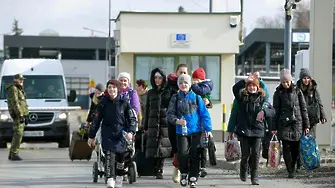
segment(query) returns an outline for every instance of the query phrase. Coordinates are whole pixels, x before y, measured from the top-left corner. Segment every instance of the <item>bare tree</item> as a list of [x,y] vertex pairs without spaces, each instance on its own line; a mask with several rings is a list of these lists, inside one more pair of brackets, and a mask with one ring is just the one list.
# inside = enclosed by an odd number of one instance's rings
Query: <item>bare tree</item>
[[186,12],[183,6],[179,6],[178,8],[178,12]]
[[309,2],[299,2],[301,3],[297,4],[297,8],[293,11],[293,20],[294,28],[299,29],[309,29],[310,25],[310,6]]
[[284,28],[284,16],[279,14],[277,16],[273,17],[264,16],[260,17],[256,20],[256,28]]

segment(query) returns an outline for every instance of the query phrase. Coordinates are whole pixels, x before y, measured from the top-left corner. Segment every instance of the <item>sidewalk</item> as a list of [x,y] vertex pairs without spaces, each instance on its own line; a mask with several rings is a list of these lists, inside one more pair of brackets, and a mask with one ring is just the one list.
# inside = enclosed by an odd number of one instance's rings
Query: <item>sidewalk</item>
[[[216,152],[217,161],[217,165],[211,168],[217,168],[229,170],[234,170],[239,169],[239,161],[235,162],[228,162],[226,161],[224,156],[225,152],[225,144],[221,142],[215,142],[217,151]],[[329,151],[323,150],[321,152],[320,150],[321,156],[321,164],[334,164],[335,162],[335,154],[333,151]],[[260,158],[260,164],[261,166],[265,166],[266,164],[266,159],[262,158],[262,155]],[[281,164],[284,164],[284,160],[282,156],[281,160]]]

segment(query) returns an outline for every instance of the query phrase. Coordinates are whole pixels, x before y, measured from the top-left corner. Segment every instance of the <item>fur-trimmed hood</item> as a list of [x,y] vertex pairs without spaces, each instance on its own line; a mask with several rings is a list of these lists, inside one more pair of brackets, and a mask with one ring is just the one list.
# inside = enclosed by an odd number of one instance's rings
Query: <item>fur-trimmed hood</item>
[[163,78],[162,89],[165,86],[166,82],[166,75],[163,70],[159,69],[160,68],[156,68],[151,71],[150,82],[153,89],[157,90],[157,87],[155,83],[155,75],[157,71]]

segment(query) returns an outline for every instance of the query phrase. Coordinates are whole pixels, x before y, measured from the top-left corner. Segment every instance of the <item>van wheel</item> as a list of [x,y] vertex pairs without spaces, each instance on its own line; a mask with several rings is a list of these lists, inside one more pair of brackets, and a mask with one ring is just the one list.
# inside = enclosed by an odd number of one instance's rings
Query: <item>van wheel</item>
[[7,142],[0,141],[0,148],[7,148]]
[[58,142],[58,148],[68,148],[70,145],[70,134],[68,130],[67,133],[65,137],[63,137],[63,139]]

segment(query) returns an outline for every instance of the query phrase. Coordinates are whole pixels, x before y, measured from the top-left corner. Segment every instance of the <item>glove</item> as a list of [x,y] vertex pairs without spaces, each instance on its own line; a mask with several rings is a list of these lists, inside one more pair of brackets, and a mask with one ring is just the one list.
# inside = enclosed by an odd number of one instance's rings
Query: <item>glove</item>
[[21,123],[21,124],[25,122],[25,118],[22,116],[20,116],[19,123]]
[[28,116],[25,116],[25,123],[24,121],[25,125],[28,125]]

